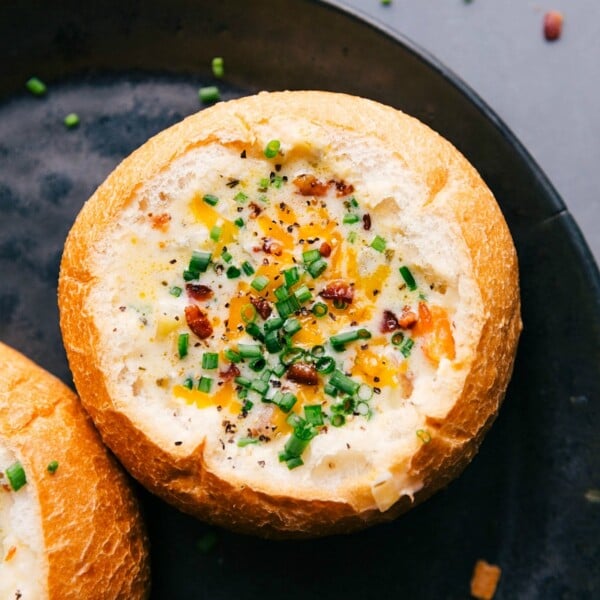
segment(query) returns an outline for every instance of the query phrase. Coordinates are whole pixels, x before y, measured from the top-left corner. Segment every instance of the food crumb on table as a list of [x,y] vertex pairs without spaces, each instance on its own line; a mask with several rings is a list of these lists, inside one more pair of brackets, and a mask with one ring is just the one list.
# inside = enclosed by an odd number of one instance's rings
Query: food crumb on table
[[496,565],[490,564],[480,558],[476,563],[471,580],[471,596],[479,600],[492,600],[495,594],[499,579],[501,574],[501,569]]

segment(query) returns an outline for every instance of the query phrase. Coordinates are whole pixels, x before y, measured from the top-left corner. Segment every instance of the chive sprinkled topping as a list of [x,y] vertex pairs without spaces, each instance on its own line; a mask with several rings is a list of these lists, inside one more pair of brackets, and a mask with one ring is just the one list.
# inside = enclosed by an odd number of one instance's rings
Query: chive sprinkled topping
[[199,381],[198,386],[198,390],[205,393],[210,393],[212,388],[213,380],[212,378],[204,376],[202,376]]
[[403,266],[399,268],[399,271],[410,291],[413,291],[417,289],[417,285],[415,280],[411,272],[407,266]]
[[372,248],[379,252],[383,252],[386,248],[386,240],[380,236],[376,235],[371,244]]
[[220,93],[218,87],[214,86],[208,86],[198,89],[198,95],[201,102],[207,104],[216,102],[220,100]]
[[214,57],[211,62],[212,73],[215,78],[222,78],[224,75],[224,62],[222,57]]
[[18,460],[6,469],[6,475],[8,479],[10,485],[13,491],[17,491],[24,486],[27,482],[26,475],[22,465]]
[[204,352],[202,358],[202,369],[212,370],[216,369],[218,365],[218,354],[211,352]]
[[189,337],[189,333],[181,333],[178,337],[178,345],[177,343],[179,357],[180,359],[185,357],[188,353]]
[[264,150],[264,155],[270,159],[276,157],[279,152],[280,148],[280,140],[270,140]]
[[258,291],[262,291],[269,283],[269,278],[265,276],[261,275],[258,275],[251,283],[251,287]]
[[214,206],[219,202],[219,198],[216,196],[212,194],[205,194],[202,199],[206,203],[212,206]]
[[47,91],[47,87],[40,79],[36,77],[32,77],[25,84],[28,91],[32,94],[36,96],[40,96],[44,95]]
[[242,264],[242,269],[247,276],[253,275],[255,271],[253,267],[248,261],[244,261]]
[[183,291],[181,287],[177,286],[172,286],[169,291],[169,294],[175,297],[177,297],[181,296],[182,292]]
[[313,315],[314,315],[319,318],[324,316],[328,313],[328,309],[327,305],[321,302],[316,302],[313,306],[311,310]]
[[54,460],[47,465],[47,471],[52,474],[54,474],[57,470],[59,466],[59,465],[58,461]]
[[80,122],[80,120],[79,116],[75,113],[69,113],[69,114],[65,116],[64,121],[65,126],[70,129],[74,128],[78,126]]

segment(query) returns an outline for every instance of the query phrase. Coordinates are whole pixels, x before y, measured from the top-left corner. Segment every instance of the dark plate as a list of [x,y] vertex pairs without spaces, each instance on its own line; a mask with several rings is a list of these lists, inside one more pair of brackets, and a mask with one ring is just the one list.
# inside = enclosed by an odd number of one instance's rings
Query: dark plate
[[[58,330],[55,290],[63,239],[83,202],[121,159],[150,136],[199,108],[196,89],[211,82],[209,63],[215,54],[226,57],[225,99],[262,89],[305,88],[328,89],[368,96],[400,108],[424,120],[452,141],[477,167],[497,197],[514,236],[521,265],[524,329],[513,380],[501,413],[473,463],[449,488],[396,522],[351,536],[297,543],[274,543],[217,531],[217,544],[206,554],[197,545],[209,529],[141,491],[153,546],[154,598],[234,599],[269,598],[467,598],[473,563],[482,556],[504,569],[497,598],[600,598],[600,507],[585,499],[586,490],[600,486],[600,381],[600,286],[597,268],[564,204],[527,153],[492,112],[454,76],[407,41],[323,3],[306,0],[132,1],[42,3],[24,0],[0,5],[0,312],[0,337],[70,383],[70,378]],[[23,82],[34,73],[47,81],[50,93],[41,100],[24,93]],[[81,115],[81,125],[73,131],[63,127],[62,117],[73,110]]]

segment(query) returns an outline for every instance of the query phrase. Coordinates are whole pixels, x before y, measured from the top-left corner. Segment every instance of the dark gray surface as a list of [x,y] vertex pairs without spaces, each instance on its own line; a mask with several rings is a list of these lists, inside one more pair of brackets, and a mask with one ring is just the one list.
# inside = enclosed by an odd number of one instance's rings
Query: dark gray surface
[[[596,260],[600,262],[600,195],[598,179],[600,163],[600,7],[598,0],[487,0],[393,0],[389,6],[383,6],[379,0],[341,0],[340,4],[353,8],[406,36],[436,57],[475,90],[498,114],[526,147],[558,190],[583,232]],[[542,36],[543,13],[551,9],[561,10],[565,17],[563,35],[557,42],[549,43]]]

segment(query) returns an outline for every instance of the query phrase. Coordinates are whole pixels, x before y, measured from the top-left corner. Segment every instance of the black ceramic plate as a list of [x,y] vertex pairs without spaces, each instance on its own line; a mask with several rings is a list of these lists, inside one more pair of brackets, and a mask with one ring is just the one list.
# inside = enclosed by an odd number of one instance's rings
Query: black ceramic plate
[[[493,190],[512,230],[520,258],[524,328],[514,376],[504,407],[475,460],[451,487],[394,523],[349,536],[297,543],[267,542],[216,530],[216,544],[206,552],[208,526],[180,514],[140,489],[153,547],[153,599],[387,598],[466,599],[473,565],[480,556],[503,567],[497,599],[600,597],[599,506],[586,499],[588,489],[600,487],[599,403],[600,327],[600,285],[597,269],[566,207],[524,149],[481,101],[445,69],[402,39],[327,4],[306,0],[122,1],[45,3],[21,0],[0,5],[0,336],[69,383],[70,378],[58,330],[55,288],[63,241],[81,205],[117,162],[153,134],[200,108],[196,93],[200,85],[212,84],[209,62],[216,54],[225,57],[226,80],[219,83],[225,99],[264,89],[327,89],[359,94],[396,106],[422,119],[452,141],[473,162]],[[23,82],[34,73],[50,84],[48,94],[39,100],[24,92]],[[81,115],[80,127],[68,131],[61,121],[71,111]]]

